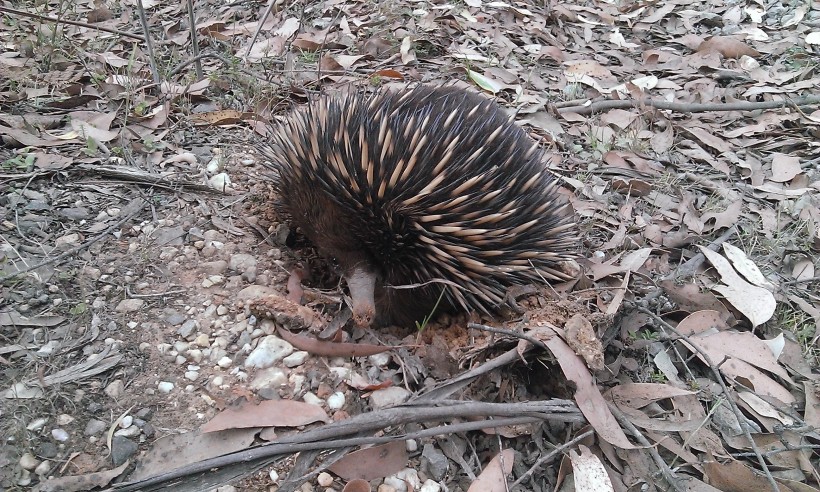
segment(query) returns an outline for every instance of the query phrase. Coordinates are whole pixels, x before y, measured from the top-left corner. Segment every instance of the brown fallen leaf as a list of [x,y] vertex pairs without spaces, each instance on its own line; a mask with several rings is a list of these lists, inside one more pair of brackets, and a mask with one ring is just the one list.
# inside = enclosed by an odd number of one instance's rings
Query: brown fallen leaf
[[696,51],[702,53],[713,51],[717,52],[727,58],[737,59],[745,55],[754,58],[760,57],[761,53],[752,48],[742,41],[733,37],[719,36],[713,36],[699,45]]
[[218,414],[202,427],[202,432],[207,433],[228,429],[252,428],[259,427],[295,427],[319,421],[327,422],[331,420],[321,406],[290,400],[267,400],[258,404],[246,403],[234,408],[230,408]]
[[114,469],[82,475],[58,477],[43,481],[35,488],[39,492],[77,492],[90,490],[99,487],[103,487],[109,484],[112,480],[120,475],[131,464],[130,460],[126,460],[126,462]]
[[405,443],[402,439],[388,443],[359,450],[349,454],[331,465],[328,470],[346,480],[360,479],[368,481],[389,476],[401,470],[407,465],[408,457]]
[[566,342],[577,354],[583,357],[589,367],[595,371],[602,370],[604,366],[603,346],[600,340],[597,336],[591,323],[582,314],[576,314],[568,320],[565,325]]
[[506,477],[512,470],[515,454],[514,450],[510,449],[504,449],[487,464],[482,472],[470,486],[467,492],[506,492],[508,489],[506,481]]

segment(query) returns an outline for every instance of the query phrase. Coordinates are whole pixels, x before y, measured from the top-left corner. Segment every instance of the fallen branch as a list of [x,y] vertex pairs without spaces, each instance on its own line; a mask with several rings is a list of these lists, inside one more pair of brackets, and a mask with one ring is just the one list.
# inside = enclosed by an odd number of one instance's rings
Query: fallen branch
[[57,18],[0,6],[0,12],[25,17],[37,19],[42,21],[51,22],[57,24],[61,23],[116,34],[120,36],[145,42],[146,38],[136,34],[102,26],[76,21]]
[[777,101],[771,101],[753,102],[741,101],[729,103],[683,103],[663,101],[650,98],[619,100],[607,100],[594,101],[590,103],[565,107],[556,107],[558,114],[573,113],[581,115],[587,115],[611,109],[626,109],[645,106],[684,113],[697,113],[713,111],[751,111],[781,108],[789,106],[798,107],[820,105],[820,95],[813,95],[795,99],[785,99]]

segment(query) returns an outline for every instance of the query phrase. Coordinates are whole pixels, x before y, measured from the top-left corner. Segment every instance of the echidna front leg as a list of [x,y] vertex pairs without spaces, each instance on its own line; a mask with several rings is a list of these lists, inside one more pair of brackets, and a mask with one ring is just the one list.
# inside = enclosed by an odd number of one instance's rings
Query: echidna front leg
[[345,277],[352,300],[352,313],[353,319],[357,326],[361,328],[370,327],[376,316],[375,298],[374,294],[377,278],[376,274],[360,265],[356,265]]

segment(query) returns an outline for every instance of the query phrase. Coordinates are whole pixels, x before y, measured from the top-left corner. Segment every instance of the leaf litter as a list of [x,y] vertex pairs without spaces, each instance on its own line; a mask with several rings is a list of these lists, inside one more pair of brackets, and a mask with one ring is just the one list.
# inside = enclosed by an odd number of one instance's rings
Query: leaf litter
[[[707,1],[656,4],[487,2],[300,2],[251,6],[192,1],[197,55],[192,52],[188,5],[141,1],[154,44],[146,44],[138,2],[43,3],[4,8],[0,70],[0,212],[2,291],[0,356],[2,401],[4,448],[0,458],[2,487],[68,490],[156,488],[188,476],[181,490],[209,490],[230,482],[245,490],[294,490],[326,468],[335,491],[359,476],[380,487],[424,482],[423,490],[554,490],[568,479],[588,489],[819,490],[820,300],[818,296],[820,122],[818,9],[800,5],[736,5]],[[309,248],[288,241],[287,224],[273,212],[269,182],[249,147],[280,115],[318,91],[333,92],[352,85],[401,85],[418,80],[448,82],[495,97],[547,150],[549,167],[561,177],[584,232],[582,274],[567,285],[512,294],[521,316],[492,320],[445,316],[416,333],[344,331],[334,317],[344,302],[336,280],[320,268]],[[243,364],[264,342],[283,351],[255,370]],[[96,420],[115,431],[109,446],[93,428]],[[314,277],[293,274],[302,261]],[[152,73],[151,55],[167,64]]]

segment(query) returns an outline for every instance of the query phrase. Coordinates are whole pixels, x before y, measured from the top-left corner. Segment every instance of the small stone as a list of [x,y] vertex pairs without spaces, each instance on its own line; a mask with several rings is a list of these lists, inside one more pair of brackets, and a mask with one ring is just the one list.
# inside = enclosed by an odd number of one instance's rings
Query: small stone
[[345,402],[345,397],[344,393],[340,392],[335,392],[327,398],[327,405],[330,410],[339,410],[344,406]]
[[414,491],[420,489],[421,483],[417,472],[410,468],[406,468],[393,475],[389,476],[384,479],[384,484],[390,485],[400,492],[404,492],[408,490],[412,490]]
[[195,380],[199,378],[199,373],[195,371],[187,371],[183,374],[185,378],[191,381],[197,381]]
[[45,418],[39,418],[37,419],[36,419],[26,426],[26,429],[30,431],[38,431],[42,429],[45,425],[47,423],[47,419]]
[[247,368],[266,368],[285,358],[293,352],[293,346],[289,343],[274,335],[270,335],[261,339],[256,347],[248,356],[244,365]]
[[309,355],[309,353],[305,351],[296,351],[284,358],[283,361],[284,365],[289,368],[293,368],[303,364],[306,359]]
[[412,395],[409,391],[403,388],[396,386],[386,388],[377,390],[370,395],[371,404],[375,410],[382,409],[398,405],[405,402]]
[[51,463],[47,460],[46,460],[42,462],[34,469],[34,473],[39,476],[41,476],[45,475],[50,471],[51,467]]
[[27,470],[33,470],[40,464],[40,460],[36,458],[30,453],[24,453],[19,460],[19,464],[22,469]]
[[204,262],[199,264],[199,268],[206,273],[212,276],[220,276],[227,271],[228,267],[228,263],[223,260],[216,260],[214,261]]
[[57,444],[51,441],[47,441],[38,445],[36,449],[35,455],[40,458],[51,459],[57,457],[59,452],[59,448]]
[[31,472],[27,470],[23,469],[21,472],[17,482],[18,485],[21,486],[25,487],[31,484],[32,481],[31,476]]
[[251,382],[250,386],[252,390],[260,390],[264,388],[271,388],[276,389],[288,383],[288,378],[284,369],[277,367],[270,367],[257,372],[253,381]]
[[217,361],[217,365],[222,368],[227,368],[231,366],[233,362],[233,361],[230,357],[224,356]]
[[52,438],[59,442],[64,442],[68,441],[70,437],[67,431],[61,428],[56,428],[51,431]]
[[162,381],[158,383],[157,388],[159,392],[164,393],[166,394],[171,392],[174,388],[174,383]]
[[119,399],[124,393],[124,385],[123,381],[118,379],[110,383],[105,387],[104,391],[107,395],[113,399]]
[[317,482],[320,486],[325,487],[330,487],[333,483],[333,477],[329,474],[325,472],[321,472],[318,476],[317,478]]
[[428,473],[434,480],[439,481],[445,477],[449,467],[449,460],[444,454],[431,444],[425,444],[422,453],[422,464]]
[[139,427],[135,426],[133,426],[123,429],[117,430],[114,434],[115,436],[130,437],[134,437],[139,435],[141,431]]
[[115,467],[122,465],[126,461],[138,451],[138,445],[126,437],[114,435],[112,439],[111,450],[111,455],[113,463]]
[[172,326],[176,326],[180,325],[185,322],[186,318],[185,315],[175,311],[172,312],[165,316],[165,322]]
[[186,352],[187,355],[189,359],[193,361],[198,363],[202,361],[203,357],[203,353],[202,350],[196,349],[191,349]]
[[310,404],[321,406],[325,403],[324,401],[313,393],[312,392],[308,392],[304,394],[303,399],[304,402]]
[[272,469],[269,473],[269,476],[272,482],[276,483],[278,481],[279,477],[279,475],[277,471]]
[[406,446],[406,450],[410,453],[413,453],[417,451],[418,447],[418,442],[413,439],[409,439],[405,441]]
[[199,323],[195,320],[189,319],[184,321],[181,327],[176,331],[180,336],[185,339],[190,339],[194,333],[199,327]]
[[378,367],[383,367],[387,365],[390,361],[392,357],[390,353],[386,352],[381,353],[372,355],[368,357],[368,360],[374,365]]
[[125,415],[122,419],[119,424],[119,425],[121,429],[125,429],[129,427],[133,424],[133,417],[129,415]]
[[384,483],[383,483],[378,486],[377,491],[378,492],[397,492],[396,488],[388,484]]
[[144,299],[124,299],[119,302],[115,309],[116,312],[125,313],[129,313],[136,312],[142,309],[145,303]]
[[89,278],[93,280],[99,280],[101,274],[101,270],[90,266],[86,265],[80,271],[81,276]]
[[231,256],[229,266],[230,270],[240,273],[247,271],[249,269],[253,268],[255,269],[257,265],[257,259],[253,255],[242,253],[238,253]]
[[100,420],[96,419],[90,419],[86,425],[84,432],[84,436],[95,436],[100,434],[108,428],[106,423]]
[[72,416],[67,414],[59,414],[56,420],[56,423],[61,426],[65,426],[73,422],[76,419]]
[[66,235],[59,237],[55,240],[55,248],[64,251],[70,250],[80,244],[80,235],[77,233],[71,233]]
[[228,313],[229,311],[227,307],[223,305],[219,305],[216,310],[216,314],[220,316],[222,316]]
[[441,488],[440,484],[428,478],[422,485],[419,492],[440,492]]
[[200,333],[195,339],[193,343],[198,346],[202,347],[206,347],[210,346],[210,341],[209,336],[203,333]]

